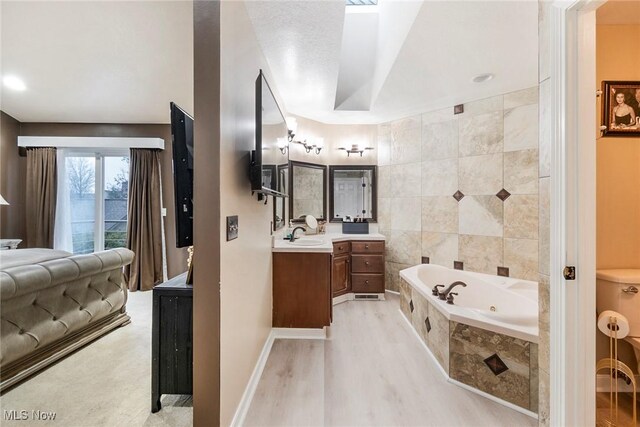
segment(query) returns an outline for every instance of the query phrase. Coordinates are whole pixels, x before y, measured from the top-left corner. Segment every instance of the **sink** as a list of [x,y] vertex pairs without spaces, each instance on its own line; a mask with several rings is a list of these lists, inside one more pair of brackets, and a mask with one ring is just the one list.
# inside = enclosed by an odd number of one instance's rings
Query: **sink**
[[324,240],[320,239],[310,238],[301,238],[297,239],[293,242],[288,242],[293,245],[304,246],[316,246],[321,245],[325,243]]

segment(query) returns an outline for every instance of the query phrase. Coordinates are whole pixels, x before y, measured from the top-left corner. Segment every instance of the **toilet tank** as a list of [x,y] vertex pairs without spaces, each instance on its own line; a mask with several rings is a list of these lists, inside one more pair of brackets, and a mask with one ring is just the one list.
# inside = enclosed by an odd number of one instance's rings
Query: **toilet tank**
[[[596,308],[598,313],[608,310],[613,310],[619,312],[627,318],[630,324],[630,331],[629,335],[635,337],[640,337],[640,269],[610,269],[606,270],[597,270],[596,274],[597,282]],[[634,288],[638,291],[634,293]]]

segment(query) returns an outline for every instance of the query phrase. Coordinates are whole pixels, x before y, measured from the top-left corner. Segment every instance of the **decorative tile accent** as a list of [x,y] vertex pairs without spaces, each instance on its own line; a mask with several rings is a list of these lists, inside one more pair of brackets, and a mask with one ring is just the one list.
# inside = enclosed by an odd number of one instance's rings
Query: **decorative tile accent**
[[413,301],[413,299],[411,299],[409,303],[410,310],[413,314],[414,309],[415,309]]
[[422,264],[429,264],[430,262],[430,258],[428,257],[423,256],[422,259]]
[[504,372],[505,372],[509,369],[499,356],[495,352],[493,355],[483,360],[485,363],[493,373],[493,374],[497,376]]
[[464,112],[464,104],[459,104],[454,106],[454,115],[461,114]]
[[507,267],[502,267],[498,266],[497,269],[497,275],[500,276],[505,277],[509,277],[509,268]]
[[499,191],[496,195],[500,200],[504,201],[508,198],[509,198],[511,194],[508,191],[503,188],[503,189]]
[[453,194],[454,199],[459,202],[465,196],[462,192],[458,190],[459,191],[455,191],[457,192]]
[[428,334],[431,330],[431,325],[428,315],[425,320],[425,325],[427,329]]
[[459,270],[464,270],[464,263],[461,261],[454,261],[453,266],[454,264],[454,269]]

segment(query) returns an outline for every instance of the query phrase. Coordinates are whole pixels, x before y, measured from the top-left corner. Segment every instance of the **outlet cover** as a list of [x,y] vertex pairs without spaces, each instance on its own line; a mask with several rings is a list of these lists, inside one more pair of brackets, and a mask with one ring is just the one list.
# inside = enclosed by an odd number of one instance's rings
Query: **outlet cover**
[[238,235],[238,217],[239,216],[236,215],[232,216],[227,216],[227,241],[237,239]]

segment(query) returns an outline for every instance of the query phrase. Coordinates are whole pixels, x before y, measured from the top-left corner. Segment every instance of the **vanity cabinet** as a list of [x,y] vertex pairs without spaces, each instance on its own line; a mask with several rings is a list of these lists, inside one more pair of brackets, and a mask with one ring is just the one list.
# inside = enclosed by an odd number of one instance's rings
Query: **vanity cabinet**
[[273,313],[272,326],[280,328],[322,328],[330,325],[332,316],[332,292],[331,288],[332,264],[332,257],[330,253],[286,253],[273,253]]
[[385,268],[384,253],[385,241],[353,241],[334,243],[334,250],[332,266],[332,296],[336,297],[348,293],[384,293]]
[[339,243],[334,243],[333,246],[332,279],[331,278],[332,288],[332,296],[335,297],[351,292],[350,249],[349,242],[341,242]]

